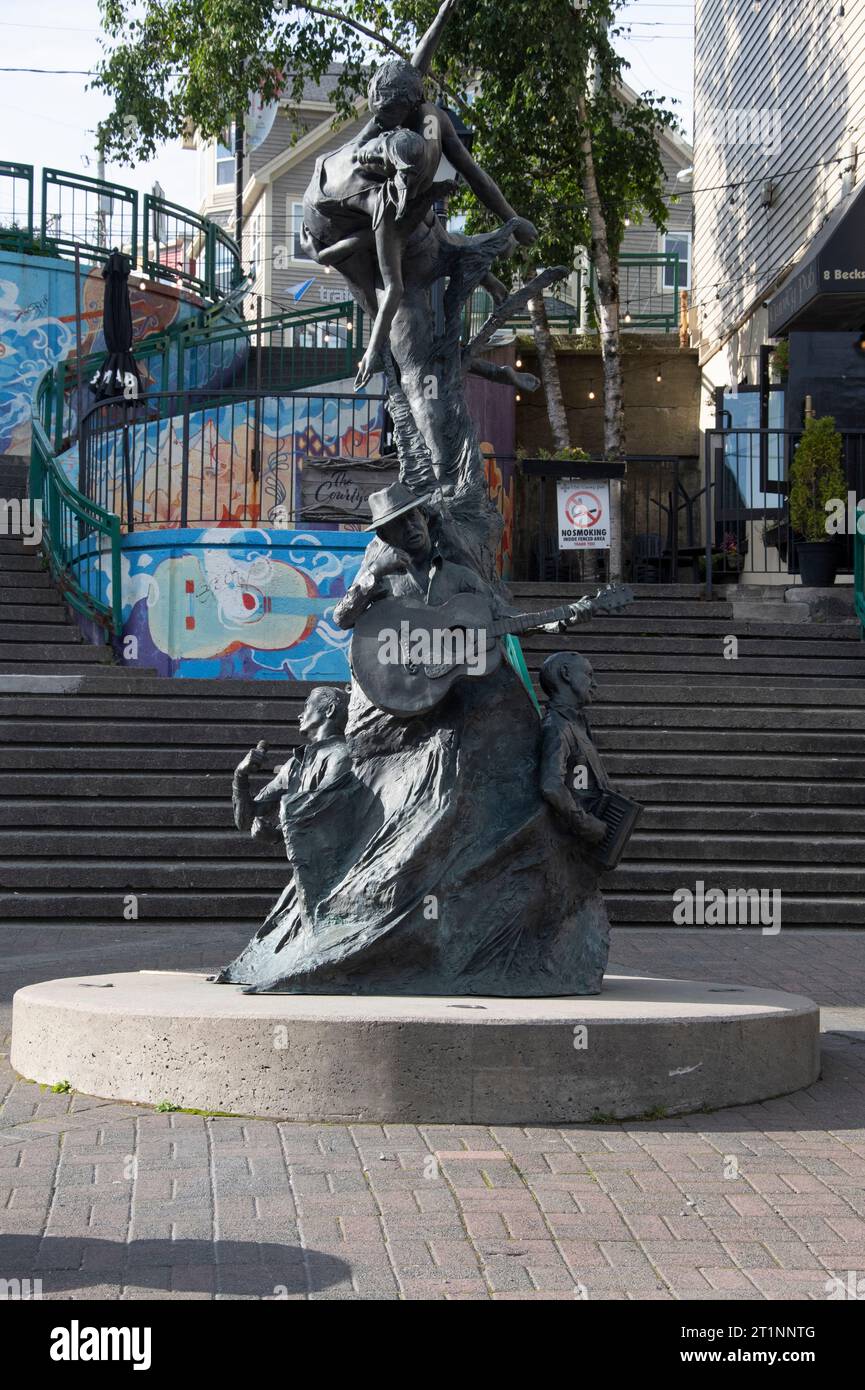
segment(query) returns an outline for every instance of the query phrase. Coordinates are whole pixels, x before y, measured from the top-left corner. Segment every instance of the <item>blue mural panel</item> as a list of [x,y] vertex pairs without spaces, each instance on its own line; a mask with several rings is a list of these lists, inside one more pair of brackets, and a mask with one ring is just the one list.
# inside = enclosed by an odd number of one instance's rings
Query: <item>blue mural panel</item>
[[[160,674],[177,677],[318,680],[348,680],[349,633],[334,626],[333,608],[355,578],[370,535],[363,532],[323,532],[241,528],[137,532],[122,539],[123,635],[117,649],[125,664],[156,668]],[[103,597],[110,599],[110,581],[106,565],[102,570]]]
[[[74,265],[66,260],[0,251],[0,453],[29,456],[31,408],[36,385],[43,372],[63,359],[69,359],[69,383],[73,382],[76,339],[76,302]],[[199,315],[203,302],[174,286],[157,284],[134,275],[129,280],[135,355],[143,370],[145,384],[158,388],[161,381],[151,379],[144,340]],[[104,284],[101,265],[81,268],[81,335],[83,356],[106,350],[102,330]],[[220,384],[235,370],[244,353],[233,339],[229,347],[195,349],[186,356],[185,379],[188,386]],[[168,387],[177,383],[176,349],[169,363]],[[69,407],[75,409],[71,389]]]

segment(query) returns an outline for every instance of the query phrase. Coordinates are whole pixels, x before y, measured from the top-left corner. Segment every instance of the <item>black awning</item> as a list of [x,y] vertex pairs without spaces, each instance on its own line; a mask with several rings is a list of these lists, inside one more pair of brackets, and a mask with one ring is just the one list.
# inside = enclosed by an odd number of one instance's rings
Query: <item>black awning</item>
[[856,194],[836,209],[813,241],[801,263],[791,274],[784,286],[770,301],[768,307],[768,334],[773,338],[790,330],[839,331],[858,331],[865,323],[865,184]]

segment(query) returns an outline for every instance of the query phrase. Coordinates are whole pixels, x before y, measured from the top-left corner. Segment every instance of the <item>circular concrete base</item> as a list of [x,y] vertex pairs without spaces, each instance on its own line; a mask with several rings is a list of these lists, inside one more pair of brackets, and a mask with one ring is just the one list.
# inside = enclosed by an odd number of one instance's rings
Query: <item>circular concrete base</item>
[[143,972],[56,980],[25,987],[15,994],[11,1062],[21,1075],[46,1084],[68,1081],[73,1089],[106,1098],[294,1120],[511,1124],[560,1124],[605,1116],[627,1118],[758,1101],[811,1085],[819,1074],[819,1011],[809,999],[780,992],[699,982],[611,975],[600,997],[543,999],[243,995],[237,986],[217,985],[201,974]]

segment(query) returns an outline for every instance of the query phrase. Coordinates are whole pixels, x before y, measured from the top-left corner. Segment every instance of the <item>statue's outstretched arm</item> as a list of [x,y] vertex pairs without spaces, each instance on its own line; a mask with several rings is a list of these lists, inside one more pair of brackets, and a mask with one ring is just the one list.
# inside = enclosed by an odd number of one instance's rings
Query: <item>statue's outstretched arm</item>
[[423,76],[429,72],[433,56],[440,41],[443,30],[451,12],[456,8],[460,0],[444,0],[434,20],[421,39],[412,57],[412,64]]

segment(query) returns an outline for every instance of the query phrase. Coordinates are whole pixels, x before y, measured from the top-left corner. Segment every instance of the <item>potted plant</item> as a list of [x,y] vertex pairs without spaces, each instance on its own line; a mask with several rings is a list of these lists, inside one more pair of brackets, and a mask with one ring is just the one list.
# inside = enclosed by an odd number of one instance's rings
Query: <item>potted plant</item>
[[837,570],[838,554],[834,539],[826,530],[827,517],[826,502],[846,496],[847,483],[841,461],[843,442],[832,416],[808,419],[802,438],[795,451],[790,468],[789,512],[791,525],[797,536],[796,550],[802,584],[806,587],[828,587],[834,584]]
[[[733,533],[726,532],[719,546],[712,551],[712,578],[719,582],[734,583],[739,581],[743,558],[739,551],[737,540]],[[697,557],[698,570],[701,580],[705,580],[706,568],[706,556],[700,553]]]

